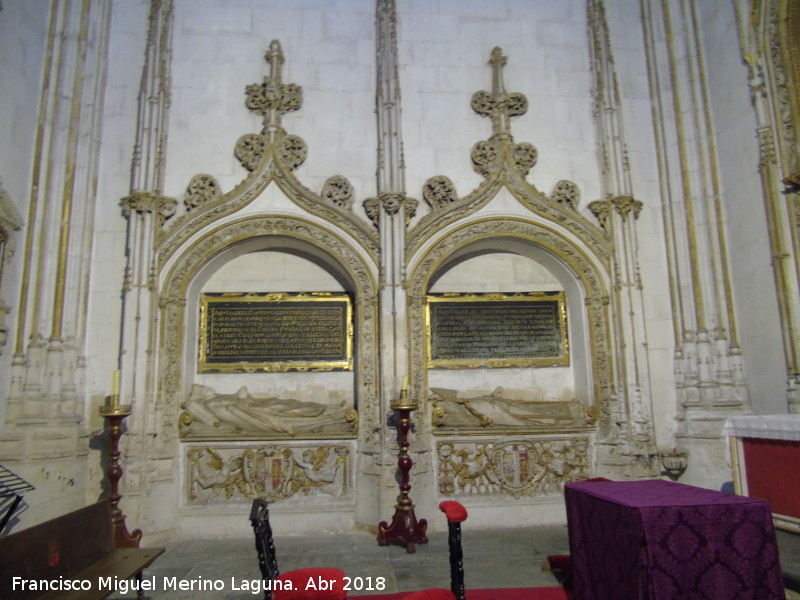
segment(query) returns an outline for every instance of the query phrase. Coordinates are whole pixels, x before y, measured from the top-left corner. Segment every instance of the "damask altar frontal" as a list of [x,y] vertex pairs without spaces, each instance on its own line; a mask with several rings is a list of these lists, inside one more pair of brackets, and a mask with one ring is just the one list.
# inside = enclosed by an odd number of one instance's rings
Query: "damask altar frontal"
[[566,484],[565,493],[576,600],[675,600],[681,598],[704,600],[729,600],[736,598],[767,600],[783,600],[785,596],[776,539],[768,502],[661,480],[635,481],[590,481]]

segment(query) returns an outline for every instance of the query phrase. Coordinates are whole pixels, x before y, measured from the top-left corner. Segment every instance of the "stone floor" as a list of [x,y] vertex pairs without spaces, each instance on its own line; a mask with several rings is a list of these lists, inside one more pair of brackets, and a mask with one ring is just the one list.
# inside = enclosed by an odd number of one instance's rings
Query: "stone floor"
[[[354,585],[362,584],[361,594],[399,591],[449,586],[447,533],[432,533],[428,544],[418,546],[415,554],[409,554],[399,546],[380,547],[369,533],[327,534],[314,538],[302,536],[276,537],[275,542],[281,571],[312,566],[340,567],[352,580]],[[149,598],[168,600],[240,600],[263,597],[260,592],[247,589],[249,582],[260,579],[253,538],[184,541],[170,545],[162,556],[145,572],[144,581],[155,581],[155,590],[145,592]],[[465,526],[463,533],[465,581],[468,588],[495,588],[557,585],[554,576],[541,568],[547,555],[568,553],[567,527],[546,527],[490,530],[471,530]],[[800,535],[777,531],[783,571],[800,576]],[[164,589],[165,578],[186,583],[219,581],[219,590],[192,590]],[[133,594],[115,594],[113,598],[132,598]],[[357,590],[349,595],[360,595]]]

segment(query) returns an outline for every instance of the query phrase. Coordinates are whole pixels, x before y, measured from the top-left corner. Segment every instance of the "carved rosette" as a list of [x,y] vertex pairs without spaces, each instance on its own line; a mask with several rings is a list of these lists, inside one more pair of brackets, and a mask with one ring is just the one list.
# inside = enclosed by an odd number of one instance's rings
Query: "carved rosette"
[[175,215],[177,209],[178,201],[175,199],[170,197],[160,196],[158,203],[158,214],[162,222],[165,221]]
[[377,198],[369,198],[364,201],[364,207],[367,215],[376,227],[378,226],[380,215],[380,206],[390,215],[394,215],[398,213],[401,207],[404,209],[405,221],[406,227],[415,215],[419,204],[418,200],[406,196],[402,193],[386,193]]
[[281,77],[281,66],[284,60],[279,40],[272,40],[269,48],[265,55],[265,59],[270,66],[270,76],[265,78],[261,84],[252,84],[246,87],[245,93],[246,97],[245,103],[248,109],[264,116],[264,130],[271,126],[279,128],[281,115],[290,112],[299,110],[302,105],[302,87],[292,83],[283,83]]
[[450,179],[445,176],[436,176],[427,180],[423,187],[423,198],[430,208],[435,211],[444,208],[458,200],[457,193],[454,185]]
[[498,142],[488,141],[480,141],[475,144],[472,149],[471,156],[474,170],[485,177],[487,177],[492,173],[498,169],[500,152]]
[[272,110],[276,110],[282,114],[299,110],[302,106],[302,87],[291,83],[285,84],[265,78],[263,83],[247,85],[245,93],[247,97],[245,103],[249,110],[263,115]]
[[347,178],[339,175],[335,175],[327,179],[323,186],[321,195],[327,201],[339,207],[347,209],[351,209],[353,192],[352,186]]
[[226,504],[233,502],[246,502],[256,497],[265,497],[272,503],[301,496],[304,503],[329,503],[331,498],[346,498],[351,494],[350,477],[352,470],[350,446],[338,444],[272,444],[234,445],[216,444],[212,446],[190,445],[185,447],[184,462],[186,477],[184,484],[186,502],[192,506]]
[[218,199],[222,194],[220,187],[218,183],[213,176],[205,174],[198,174],[193,177],[187,187],[184,197],[184,203],[189,211],[190,211],[206,203],[212,202]]
[[512,147],[513,157],[515,166],[523,176],[527,175],[538,159],[538,151],[531,143],[520,143]]
[[527,111],[528,107],[528,102],[526,97],[521,93],[512,93],[508,95],[493,93],[482,90],[474,93],[471,100],[471,105],[474,111],[483,116],[493,117],[498,113],[505,112],[508,117],[524,115]]
[[538,151],[531,143],[512,144],[509,139],[498,138],[478,142],[473,147],[471,156],[474,170],[485,177],[492,175],[502,167],[503,161],[504,147],[508,147],[509,161],[523,176],[527,175],[538,159]]
[[291,135],[286,135],[280,141],[278,151],[279,158],[293,170],[303,164],[307,157],[307,148],[305,143],[299,136]]
[[587,479],[589,475],[588,438],[581,436],[570,438],[522,439],[508,441],[502,438],[497,438],[462,441],[451,440],[438,442],[436,447],[438,467],[436,472],[438,493],[445,497],[536,497],[561,495],[565,483]]
[[267,144],[266,136],[259,134],[250,133],[240,137],[237,141],[234,152],[237,158],[248,171],[253,171],[259,163],[266,152]]
[[551,194],[551,198],[557,202],[568,206],[573,210],[577,208],[580,198],[580,192],[578,186],[573,182],[566,180],[559,180],[556,184]]

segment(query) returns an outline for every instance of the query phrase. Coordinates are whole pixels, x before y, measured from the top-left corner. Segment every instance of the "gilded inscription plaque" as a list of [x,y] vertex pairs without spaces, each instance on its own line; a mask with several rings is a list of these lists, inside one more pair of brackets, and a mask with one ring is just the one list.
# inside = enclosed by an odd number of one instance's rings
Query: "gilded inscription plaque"
[[535,292],[533,293],[445,294],[428,295],[426,306],[426,322],[428,333],[428,367],[451,368],[547,366],[569,364],[565,301],[564,292]]
[[352,304],[347,294],[319,293],[220,293],[201,295],[200,324],[199,371],[239,372],[256,371],[280,372],[294,370],[351,370],[353,366],[352,333]]

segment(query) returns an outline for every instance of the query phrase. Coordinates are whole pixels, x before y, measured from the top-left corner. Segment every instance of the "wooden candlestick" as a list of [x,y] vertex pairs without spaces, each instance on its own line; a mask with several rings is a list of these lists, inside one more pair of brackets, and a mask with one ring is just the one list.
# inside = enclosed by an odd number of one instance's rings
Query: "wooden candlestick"
[[415,553],[415,543],[427,543],[428,539],[426,535],[427,521],[423,519],[417,521],[414,511],[414,506],[409,496],[409,492],[411,488],[409,475],[413,462],[408,453],[409,446],[408,435],[411,424],[411,412],[418,407],[416,403],[409,399],[404,385],[399,399],[393,402],[391,407],[399,416],[397,427],[399,433],[400,447],[399,455],[397,464],[401,474],[400,495],[390,526],[383,520],[379,525],[378,542],[380,546],[387,546],[390,542],[405,546],[408,553]]
[[132,535],[127,531],[125,516],[119,507],[119,502],[122,497],[118,491],[119,481],[122,477],[123,471],[119,461],[121,454],[119,443],[122,433],[122,425],[125,418],[131,414],[131,405],[119,405],[118,382],[117,375],[115,374],[114,394],[109,397],[110,402],[100,407],[100,414],[105,419],[111,443],[109,453],[110,464],[107,473],[110,484],[110,493],[109,500],[111,507],[113,534],[116,548],[138,548],[142,535],[141,530],[135,530]]

